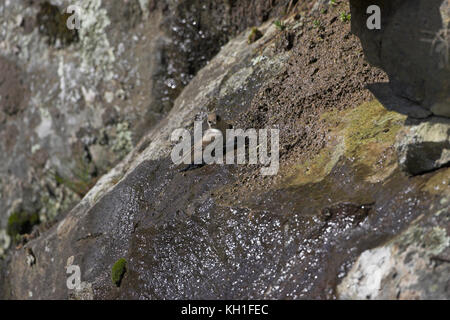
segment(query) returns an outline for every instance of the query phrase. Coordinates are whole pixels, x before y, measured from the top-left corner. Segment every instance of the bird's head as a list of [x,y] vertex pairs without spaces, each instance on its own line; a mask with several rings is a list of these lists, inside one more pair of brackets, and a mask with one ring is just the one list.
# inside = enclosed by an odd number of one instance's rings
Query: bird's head
[[207,122],[209,127],[215,127],[220,120],[220,117],[215,113],[210,113],[209,115],[208,113]]

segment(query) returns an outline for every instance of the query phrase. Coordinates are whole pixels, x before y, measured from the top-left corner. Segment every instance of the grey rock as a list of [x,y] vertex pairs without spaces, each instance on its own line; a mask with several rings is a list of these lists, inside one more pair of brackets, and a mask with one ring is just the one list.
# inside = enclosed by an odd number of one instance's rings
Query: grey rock
[[[417,183],[401,174],[374,189],[372,184],[362,180],[348,164],[336,167],[325,185],[313,184],[293,190],[285,188],[261,194],[263,201],[273,201],[277,208],[264,210],[246,203],[247,193],[229,203],[216,196],[224,186],[233,184],[238,167],[212,166],[182,176],[175,168],[169,157],[172,148],[171,133],[178,128],[191,128],[193,120],[205,116],[211,108],[217,109],[225,119],[235,119],[262,93],[261,87],[273,81],[274,75],[282,76],[291,56],[289,52],[273,50],[268,46],[257,50],[247,43],[248,31],[227,43],[211,61],[193,77],[177,97],[172,108],[165,117],[155,108],[149,107],[160,121],[149,129],[139,144],[115,167],[100,178],[96,184],[77,205],[52,227],[30,242],[37,259],[32,269],[26,263],[25,250],[10,250],[4,272],[0,272],[0,297],[15,299],[199,299],[214,299],[328,297],[333,297],[338,274],[363,250],[375,247],[419,214],[435,213],[429,206],[433,202]],[[149,85],[151,94],[140,96],[132,90],[128,81],[117,86],[102,82],[95,88],[84,88],[84,101],[70,110],[75,115],[80,110],[96,109],[90,126],[84,126],[71,137],[82,151],[87,149],[93,162],[109,167],[112,150],[125,153],[132,147],[131,136],[137,131],[132,122],[122,122],[124,114],[141,118],[143,109],[137,107],[133,112],[125,108],[142,99],[154,106],[159,97],[151,95],[160,89],[148,73],[166,74],[164,53],[170,37],[154,29],[143,32],[149,37],[153,30],[160,38],[133,46],[133,38],[127,39],[132,45],[125,55],[126,46],[117,46],[117,56],[111,67],[89,56],[109,73],[134,64],[131,54],[140,59],[138,70],[142,67],[143,77],[138,89]],[[446,259],[447,236],[440,220],[429,226],[420,225],[419,241],[428,230],[436,230],[426,245],[423,261],[430,261],[436,253],[439,259]],[[130,269],[120,289],[112,288],[110,273],[111,267],[119,257],[129,257]],[[317,218],[302,210],[302,193],[308,200],[317,194],[326,207]],[[351,200],[353,192],[373,194],[376,198],[367,202],[358,195],[354,201],[330,205],[330,194],[341,194],[348,191]],[[78,289],[68,291],[66,266],[79,265],[83,281]],[[138,28],[140,24],[129,21],[116,28],[111,24],[106,33],[112,44],[121,37],[121,29]],[[124,11],[142,17],[152,13],[162,2],[152,0],[149,11],[139,11],[132,1],[124,1],[131,6]],[[264,34],[261,42],[268,42],[280,33],[270,21],[260,27]],[[438,275],[417,290],[426,291],[448,274],[442,263]],[[116,2],[103,2],[114,24],[122,21],[119,15],[111,14]],[[118,111],[113,119],[104,118],[105,102]],[[135,72],[129,69],[121,80],[134,79]],[[47,148],[51,155],[52,147],[32,147],[35,155]],[[190,0],[163,2],[191,4],[206,2]],[[433,297],[449,296],[440,286]],[[93,44],[81,34],[81,43]],[[401,241],[407,247],[417,242]],[[228,6],[233,7],[237,1],[226,1]],[[152,59],[154,54],[158,55],[156,63]],[[295,210],[290,209],[295,198]],[[122,65],[125,56],[130,60]],[[441,213],[439,219],[449,216]],[[270,3],[259,1],[249,3]]]
[[[275,6],[265,2],[249,0],[226,9],[226,3],[209,0],[158,1],[138,0],[121,1],[81,0],[75,3],[83,9],[80,15],[81,29],[76,32],[66,30],[62,22],[62,13],[74,1],[17,1],[0,1],[0,178],[2,182],[0,208],[0,230],[4,228],[15,202],[20,199],[27,211],[40,213],[42,220],[49,219],[67,211],[112,164],[120,161],[153,126],[170,111],[176,98],[195,75],[220,49],[231,36],[276,14],[276,8],[281,9],[287,0],[281,1]],[[61,203],[61,199],[74,199],[65,203]],[[252,8],[247,12],[239,9]],[[98,159],[105,156],[109,159]]]
[[369,84],[368,88],[377,99],[386,109],[400,113],[408,116],[412,118],[421,119],[427,118],[432,115],[431,111],[423,107],[418,104],[406,99],[397,96],[393,93],[391,88],[388,83],[377,83],[375,84]]
[[403,130],[398,134],[396,146],[400,167],[409,174],[416,175],[438,169],[450,163],[450,120],[443,118],[434,117],[429,120],[407,124]]
[[[34,240],[40,243],[32,248],[41,261],[52,261],[50,268],[38,268],[36,273],[25,272],[26,286],[22,287],[17,282],[26,269],[22,252],[12,252],[13,262],[21,265],[20,269],[8,269],[5,282],[0,279],[0,293],[12,298],[21,297],[26,299],[31,288],[43,288],[38,298],[81,299],[111,299],[115,293],[110,290],[111,282],[110,274],[106,273],[118,258],[126,254],[128,246],[132,246],[138,231],[139,204],[134,201],[142,195],[134,193],[150,173],[157,175],[150,180],[158,185],[182,177],[173,170],[170,155],[173,144],[170,139],[172,132],[178,128],[189,128],[196,116],[208,113],[207,106],[212,105],[218,99],[227,99],[232,92],[235,100],[226,100],[234,104],[248,103],[256,93],[259,86],[281,70],[290,55],[285,53],[276,54],[269,48],[263,52],[265,59],[257,59],[260,57],[247,42],[248,33],[246,32],[230,41],[210,63],[197,74],[179,96],[171,112],[153,129],[145,136],[143,145],[138,146],[115,167],[102,177],[73,210],[53,228],[49,231],[48,238],[41,237]],[[69,291],[66,286],[66,277],[65,268],[68,258],[74,256],[74,264],[80,265],[83,282],[81,290]],[[161,195],[167,194],[175,197],[163,202],[174,208],[178,206],[189,209],[188,205],[196,204],[195,200],[186,199],[189,194],[179,184],[174,192],[161,189]],[[264,37],[271,38],[279,31],[269,22],[260,27],[264,32]],[[136,282],[136,287],[128,298],[137,298],[141,289]],[[189,293],[182,291],[167,293],[169,297],[182,296]],[[159,285],[160,275],[154,275],[156,288],[163,290]],[[104,150],[97,150],[93,148],[92,153],[97,159]],[[202,253],[202,259],[208,260],[209,249]],[[193,186],[187,179],[181,179],[182,184],[188,183],[191,190]],[[207,191],[216,183],[212,176]],[[187,269],[195,267],[188,262]],[[188,233],[197,231],[185,228]],[[9,287],[14,288],[12,292],[7,291]],[[176,259],[181,258],[175,253]],[[166,287],[171,288],[172,282]],[[205,196],[202,192],[199,196]]]
[[450,207],[439,210],[425,219],[417,221],[400,235],[383,246],[363,252],[359,257],[347,275],[336,288],[340,299],[369,299],[373,300],[382,299],[442,299],[450,297],[450,289],[448,285],[450,270],[449,258],[450,250],[450,238],[446,231],[450,225],[449,213]]
[[[450,30],[450,0],[351,0],[352,30],[361,40],[366,57],[370,63],[384,70],[389,75],[391,88],[397,96],[424,107],[432,113],[439,116],[450,117],[450,63],[449,58]],[[370,5],[378,5],[381,9],[381,30],[369,30],[366,23],[369,16],[366,11]]]
[[314,5],[311,10],[312,12],[317,11],[323,6],[329,3],[329,0],[317,0],[315,4]]

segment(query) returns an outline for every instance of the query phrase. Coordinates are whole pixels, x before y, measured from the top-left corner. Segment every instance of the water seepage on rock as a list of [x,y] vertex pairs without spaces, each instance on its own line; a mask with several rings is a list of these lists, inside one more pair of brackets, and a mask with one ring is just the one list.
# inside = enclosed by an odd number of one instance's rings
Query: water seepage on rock
[[[421,106],[433,114],[439,116],[450,117],[450,63],[449,59],[450,43],[450,0],[350,0],[352,17],[352,31],[360,38],[366,57],[370,63],[383,69],[389,75],[391,88],[395,95],[404,98],[405,104],[411,106],[411,102]],[[370,16],[365,12],[370,5],[378,5],[381,10],[381,30],[369,30],[367,26],[367,20]],[[417,112],[407,112],[411,117],[417,116]]]
[[[420,219],[394,239],[383,246],[366,251],[362,253],[346,276],[337,288],[339,299],[441,299],[449,296],[448,275],[450,270],[450,266],[448,258],[450,253],[450,241],[446,229],[449,225],[450,219],[448,214],[450,207],[446,207],[423,219]],[[448,203],[448,199],[443,199],[442,202]]]
[[422,121],[413,121],[414,123],[405,126],[402,132],[399,133],[396,145],[400,167],[405,171],[413,175],[416,175],[434,170],[450,164],[450,120],[444,118],[434,117],[430,120]]
[[[231,1],[201,0],[164,1],[135,0],[119,1],[95,0],[80,0],[36,1],[0,1],[0,251],[11,242],[4,238],[7,219],[19,203],[25,212],[38,212],[41,221],[50,220],[70,209],[89,189],[97,179],[125,156],[146,132],[150,130],[171,109],[176,98],[195,75],[220,49],[234,35],[252,26],[258,26],[271,17],[281,15],[289,0],[273,2],[254,0]],[[79,15],[81,26],[80,30],[69,30],[66,24],[72,16],[65,11],[70,4],[75,4],[82,9]]]
[[[269,47],[260,52],[247,43],[249,30],[225,44],[217,56],[212,59],[206,67],[199,71],[176,101],[172,110],[156,129],[149,132],[143,143],[113,169],[102,177],[77,206],[60,222],[47,232],[52,232],[52,244],[41,246],[36,244],[47,238],[40,237],[33,240],[33,251],[39,262],[53,261],[50,267],[34,268],[37,273],[25,272],[31,268],[25,263],[24,250],[11,251],[13,262],[21,265],[24,269],[12,268],[13,273],[0,272],[0,296],[28,298],[30,290],[37,297],[36,283],[52,290],[42,290],[42,297],[55,297],[75,299],[110,298],[114,295],[128,298],[149,297],[160,298],[181,297],[220,297],[227,293],[223,288],[229,283],[225,280],[217,283],[221,287],[212,293],[208,291],[213,280],[201,281],[199,290],[191,291],[191,283],[197,283],[197,269],[200,268],[202,278],[210,273],[202,271],[207,269],[222,275],[221,266],[216,267],[217,255],[203,245],[208,243],[196,235],[200,233],[196,225],[182,225],[180,236],[188,241],[172,246],[172,240],[166,242],[173,234],[158,228],[154,234],[146,227],[155,222],[162,228],[181,225],[171,218],[185,220],[185,212],[196,217],[197,206],[210,205],[209,195],[218,182],[222,188],[224,180],[207,171],[202,174],[202,183],[192,183],[199,173],[195,171],[191,177],[185,177],[173,170],[170,154],[172,149],[171,134],[176,128],[188,128],[197,115],[205,114],[208,107],[220,103],[225,119],[231,114],[236,114],[249,105],[261,86],[283,69],[289,56],[288,52],[278,52]],[[73,265],[78,265],[82,273],[81,288],[67,291],[67,275],[64,271],[70,256],[74,256]],[[135,255],[129,255],[128,250],[139,250],[139,257],[150,263],[139,272],[143,280],[135,282]],[[271,39],[280,33],[270,21],[258,27],[264,35],[261,42]],[[149,247],[146,234],[160,237],[169,247],[149,253],[144,250],[158,246],[157,241]],[[127,179],[128,173],[132,174],[134,180],[105,202],[103,197],[116,188],[122,179]],[[27,286],[23,290],[16,285],[19,275],[28,279],[19,281]],[[92,213],[89,208],[100,205],[99,209],[105,208],[99,202],[107,204],[107,208]],[[152,281],[158,293],[146,295]],[[136,243],[132,238],[142,231],[145,236]],[[113,269],[118,257],[126,257],[126,267],[123,260]],[[247,215],[240,215],[242,211],[236,211],[236,215],[248,221]],[[146,198],[155,191],[155,201]],[[164,258],[157,257],[153,261],[153,253],[162,254]],[[167,182],[176,189],[166,189]],[[139,222],[142,216],[146,220],[145,225]],[[193,251],[202,255],[197,260]],[[163,273],[170,268],[170,277]],[[171,266],[160,270],[159,265]],[[179,256],[178,250],[187,250]],[[100,151],[96,150],[92,154],[99,155]],[[220,171],[219,176],[229,175]],[[210,213],[202,209],[202,215]],[[215,211],[211,211],[212,217],[216,217]],[[65,242],[67,246],[56,245]],[[197,243],[192,244],[190,238]],[[272,258],[271,251],[267,254]],[[195,261],[201,261],[199,266]]]

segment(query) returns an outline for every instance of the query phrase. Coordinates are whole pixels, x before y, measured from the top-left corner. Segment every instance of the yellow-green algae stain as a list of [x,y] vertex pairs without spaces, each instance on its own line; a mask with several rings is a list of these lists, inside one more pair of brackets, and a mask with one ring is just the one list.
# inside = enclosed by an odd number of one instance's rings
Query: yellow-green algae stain
[[392,173],[397,165],[394,147],[397,133],[403,127],[406,116],[386,109],[376,100],[365,103],[353,109],[342,111],[333,111],[322,114],[322,118],[331,129],[330,135],[331,139],[327,146],[320,151],[318,155],[297,165],[295,172],[289,179],[291,185],[304,185],[321,181],[327,176],[342,157],[346,157],[356,166],[366,167],[366,180],[373,183],[382,181]]
[[444,168],[432,175],[432,176],[424,185],[422,188],[423,191],[433,194],[441,195],[445,195],[446,197],[450,198],[450,168]]
[[319,182],[329,174],[335,165],[336,165],[343,154],[344,149],[343,147],[343,143],[338,141],[334,141],[334,146],[328,146],[321,150],[318,155],[300,164],[296,165],[295,174],[289,178],[292,186]]

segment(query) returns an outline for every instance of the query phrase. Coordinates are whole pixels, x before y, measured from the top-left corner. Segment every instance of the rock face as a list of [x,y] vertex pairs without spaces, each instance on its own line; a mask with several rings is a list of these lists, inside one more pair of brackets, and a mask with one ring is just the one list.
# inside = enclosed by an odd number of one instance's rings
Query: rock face
[[[400,171],[395,150],[396,136],[410,125],[406,116],[383,107],[366,88],[366,82],[384,82],[387,75],[367,64],[358,39],[350,34],[350,24],[339,15],[350,10],[346,4],[330,5],[312,1],[224,1],[225,15],[237,32],[247,15],[262,33],[249,42],[250,27],[230,40],[212,57],[192,56],[208,61],[174,97],[172,108],[152,126],[130,153],[96,182],[74,208],[43,229],[28,236],[0,262],[0,298],[25,299],[291,299],[309,298],[326,299],[361,297],[378,298],[380,289],[389,297],[397,298],[394,288],[414,288],[414,296],[448,298],[450,293],[441,283],[447,274],[448,228],[449,170],[445,168],[410,178]],[[125,54],[119,55],[92,55],[94,61],[106,59],[106,74],[137,63],[139,67],[126,79],[137,86],[140,79],[152,88],[154,71],[165,80],[170,69],[164,60],[189,66],[189,60],[170,60],[171,55],[184,51],[157,50],[159,44],[186,46],[192,42],[178,43],[184,32],[200,34],[190,23],[186,30],[170,23],[171,30],[150,29],[140,34],[140,23],[134,24],[133,19],[125,21],[112,8],[119,4],[127,7],[120,12],[132,13],[141,8],[142,17],[155,11],[166,25],[173,8],[182,21],[192,21],[185,14],[200,3],[212,10],[218,2],[190,1],[139,1],[137,6],[131,1],[89,1],[106,10],[94,11],[114,23],[98,34],[56,35],[51,39],[68,51],[76,43],[92,44],[90,37],[100,37],[96,43],[112,43],[126,34]],[[182,174],[170,158],[174,142],[170,139],[174,130],[182,128],[192,132],[194,120],[203,120],[209,111],[215,111],[237,129],[279,129],[280,165],[278,176],[261,176],[261,165],[208,165]],[[140,97],[124,87],[93,93],[86,87],[79,97],[96,105],[99,94],[106,101],[159,101],[153,94],[161,94],[160,88]],[[127,114],[136,118],[142,117],[141,110],[128,111],[119,107],[101,117],[108,123]],[[113,149],[96,142],[89,144],[89,153],[103,161]],[[398,265],[398,272],[430,280],[396,282],[387,276]],[[132,121],[127,125],[119,121],[118,135],[126,142],[137,127]],[[81,273],[80,288],[67,286],[70,267],[78,267]],[[277,27],[272,19],[260,24],[279,10],[288,12]],[[148,39],[141,42],[130,37],[130,29]],[[422,266],[432,263],[437,273],[424,273]],[[65,86],[74,90],[81,86],[66,79]],[[11,68],[20,84],[19,65]],[[118,260],[122,262],[118,278],[114,276]],[[406,259],[417,251],[417,257],[411,265]],[[143,24],[153,29],[155,19]],[[156,42],[152,38],[155,34],[164,39]],[[191,48],[201,50],[201,42]],[[138,71],[149,77],[141,79]],[[369,276],[375,270],[375,281]],[[30,265],[30,252],[35,259]]]
[[413,175],[429,172],[450,164],[450,120],[443,118],[437,118],[435,117],[429,120],[411,124],[406,126],[403,131],[399,134],[397,144],[397,151],[399,158],[399,163],[403,170]]
[[449,296],[450,252],[450,239],[448,231],[450,227],[450,207],[447,206],[426,218],[421,218],[392,241],[385,245],[362,253],[346,277],[337,288],[340,299],[442,299]]
[[[175,99],[196,74],[220,49],[230,37],[248,27],[261,23],[285,8],[288,1],[274,1],[270,3],[251,0],[241,1],[164,1],[134,0],[126,1],[80,0],[34,1],[0,1],[0,229],[5,230],[8,217],[16,212],[39,213],[42,221],[48,221],[67,211],[81,199],[99,178],[128,154],[147,131],[168,113]],[[82,9],[79,15],[81,30],[69,30],[66,26],[70,16],[65,10],[70,5],[77,5]],[[0,245],[10,243],[4,233],[0,231]]]
[[[398,96],[407,100],[402,103],[409,106],[405,112],[414,117],[423,117],[427,115],[422,112],[418,113],[414,104],[420,105],[434,115],[450,117],[450,62],[449,58],[450,48],[450,1],[446,0],[350,0],[352,16],[352,30],[361,40],[365,54],[370,63],[383,69],[389,76],[391,89]],[[369,30],[366,23],[369,16],[366,11],[370,5],[378,5],[381,9],[381,30]]]

